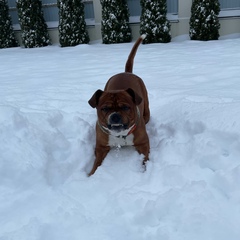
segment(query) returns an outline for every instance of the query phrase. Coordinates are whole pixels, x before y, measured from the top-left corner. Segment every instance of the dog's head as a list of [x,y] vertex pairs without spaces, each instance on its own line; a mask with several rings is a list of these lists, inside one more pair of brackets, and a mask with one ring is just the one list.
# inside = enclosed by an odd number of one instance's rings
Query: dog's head
[[97,109],[98,121],[101,127],[102,127],[110,133],[114,135],[123,135],[128,132],[128,131],[136,122],[138,118],[139,113],[137,109],[137,105],[138,105],[142,102],[142,98],[135,92],[130,88],[125,90],[107,91],[97,90],[88,102],[90,106]]

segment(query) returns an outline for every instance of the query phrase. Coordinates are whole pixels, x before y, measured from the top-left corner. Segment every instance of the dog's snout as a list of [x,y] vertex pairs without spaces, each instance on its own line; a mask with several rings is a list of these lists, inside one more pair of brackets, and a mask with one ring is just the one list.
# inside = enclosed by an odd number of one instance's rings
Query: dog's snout
[[113,124],[121,124],[122,122],[122,118],[120,114],[118,113],[113,113],[112,115],[111,113],[110,119],[110,123]]

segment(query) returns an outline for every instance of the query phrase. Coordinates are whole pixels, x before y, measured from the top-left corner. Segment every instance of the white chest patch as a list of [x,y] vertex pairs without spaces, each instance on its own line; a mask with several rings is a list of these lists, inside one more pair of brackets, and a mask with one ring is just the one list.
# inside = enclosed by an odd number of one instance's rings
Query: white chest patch
[[126,146],[131,146],[135,145],[133,143],[133,138],[134,138],[133,134],[131,134],[125,137],[120,136],[118,137],[110,135],[109,136],[109,140],[108,145],[111,147]]

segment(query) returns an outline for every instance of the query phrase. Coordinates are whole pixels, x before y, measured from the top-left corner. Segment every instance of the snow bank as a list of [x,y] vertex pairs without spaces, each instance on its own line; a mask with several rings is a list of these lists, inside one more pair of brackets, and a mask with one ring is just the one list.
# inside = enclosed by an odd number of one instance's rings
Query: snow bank
[[94,155],[96,112],[86,103],[94,91],[103,88],[106,81],[111,75],[123,71],[125,61],[133,44],[104,45],[100,44],[84,45],[72,48],[61,48],[54,46],[37,49],[24,49],[18,48],[1,50],[0,129],[0,240],[57,240],[64,239],[113,240],[143,240],[147,239],[176,240],[239,240],[240,236],[239,224],[240,220],[240,136],[239,51],[240,39],[207,42],[187,41],[179,43],[141,45],[135,59],[134,72],[144,79],[149,92],[151,119],[147,127],[151,145],[150,160],[144,173],[141,165],[142,157],[131,147],[111,150],[103,164],[92,177],[86,177],[93,163]]

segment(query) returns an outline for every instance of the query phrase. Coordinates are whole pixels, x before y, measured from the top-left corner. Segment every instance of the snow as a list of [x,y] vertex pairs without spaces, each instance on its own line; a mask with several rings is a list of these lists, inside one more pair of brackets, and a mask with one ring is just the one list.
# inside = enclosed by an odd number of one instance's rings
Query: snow
[[1,84],[0,95],[0,240],[77,240],[81,239],[94,240],[204,240],[240,240],[240,120],[239,54],[240,38],[206,42],[192,41],[174,42],[167,44],[141,45],[135,58],[134,73],[142,77],[148,89],[150,103],[151,119],[147,126],[151,148],[150,159],[144,172],[141,165],[142,158],[132,147],[112,149],[101,166],[92,177],[86,176],[93,164],[94,156],[96,111],[86,103],[97,89],[103,89],[105,83],[110,76],[122,71],[133,43],[106,45],[95,43],[66,48],[55,46],[32,49],[13,48],[1,50],[0,59]]

